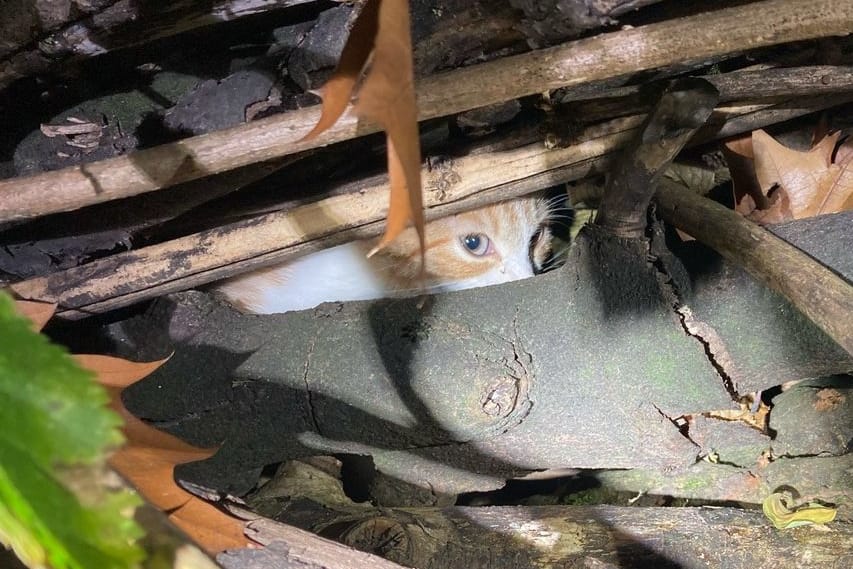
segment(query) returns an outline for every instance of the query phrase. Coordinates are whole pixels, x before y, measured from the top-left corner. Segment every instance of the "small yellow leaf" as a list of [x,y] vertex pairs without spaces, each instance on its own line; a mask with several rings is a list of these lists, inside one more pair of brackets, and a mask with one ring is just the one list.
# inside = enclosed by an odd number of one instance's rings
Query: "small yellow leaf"
[[762,507],[765,515],[777,529],[787,529],[803,525],[814,524],[825,524],[831,522],[836,518],[837,509],[812,502],[795,507],[791,507],[790,502],[792,501],[789,492],[778,492],[770,495],[763,502]]

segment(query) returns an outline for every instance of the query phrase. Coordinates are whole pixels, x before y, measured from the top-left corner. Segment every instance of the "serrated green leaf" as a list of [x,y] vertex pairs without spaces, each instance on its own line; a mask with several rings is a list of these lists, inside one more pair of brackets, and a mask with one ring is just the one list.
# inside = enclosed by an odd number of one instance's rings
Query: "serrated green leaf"
[[[29,324],[15,313],[13,301],[4,293],[0,293],[0,449],[0,542],[13,549],[30,566],[49,566],[55,569],[122,569],[136,566],[143,556],[136,542],[142,532],[128,515],[141,500],[129,491],[107,488],[106,453],[121,442],[120,418],[106,407],[108,396],[105,390],[93,381],[93,374],[80,368],[64,350],[31,330]],[[72,490],[64,481],[76,481]]]

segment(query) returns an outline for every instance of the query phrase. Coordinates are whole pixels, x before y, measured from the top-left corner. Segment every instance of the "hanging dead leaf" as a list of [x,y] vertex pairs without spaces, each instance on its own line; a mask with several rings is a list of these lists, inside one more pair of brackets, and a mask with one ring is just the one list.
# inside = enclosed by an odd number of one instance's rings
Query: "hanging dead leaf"
[[19,314],[32,322],[34,331],[41,331],[56,311],[57,304],[53,303],[48,303],[32,301],[15,300],[15,308]]
[[354,109],[358,115],[381,126],[387,133],[389,183],[391,193],[385,234],[371,254],[394,239],[411,223],[415,226],[423,252],[425,223],[422,206],[420,145],[417,124],[418,112],[415,98],[409,10],[407,0],[367,0],[351,32],[333,76],[322,89],[323,107],[321,116],[317,124],[305,138],[311,138],[328,128],[341,116],[351,98],[365,64],[372,53],[369,69],[360,88]]
[[806,153],[785,147],[762,130],[756,130],[752,135],[756,174],[760,187],[765,194],[777,184],[785,191],[790,201],[790,208],[794,219],[800,219],[817,215],[842,211],[853,193],[853,173],[849,167],[851,163],[849,159],[842,163],[831,161],[839,136],[839,132],[824,138]]
[[380,248],[392,240],[411,223],[415,225],[422,248],[424,243],[424,219],[422,206],[420,148],[417,120],[417,108],[415,95],[409,12],[407,0],[382,0],[379,11],[378,28],[371,69],[360,91],[356,109],[359,115],[378,123],[386,130],[388,137],[388,156],[391,196],[386,231],[377,248]]
[[313,138],[333,125],[343,113],[350,101],[359,78],[373,49],[377,34],[379,7],[382,0],[367,0],[363,5],[347,39],[334,73],[321,90],[322,104],[321,116],[314,128],[304,137],[305,140]]

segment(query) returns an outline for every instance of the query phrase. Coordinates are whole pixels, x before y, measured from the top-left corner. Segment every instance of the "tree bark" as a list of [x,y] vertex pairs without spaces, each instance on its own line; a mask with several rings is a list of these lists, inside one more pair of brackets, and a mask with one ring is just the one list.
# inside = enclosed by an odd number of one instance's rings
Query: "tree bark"
[[[663,218],[692,235],[744,269],[761,282],[782,295],[853,356],[853,285],[849,276],[845,279],[807,255],[726,207],[703,198],[677,184],[664,180],[656,194]],[[727,227],[725,234],[718,231],[719,227]]]

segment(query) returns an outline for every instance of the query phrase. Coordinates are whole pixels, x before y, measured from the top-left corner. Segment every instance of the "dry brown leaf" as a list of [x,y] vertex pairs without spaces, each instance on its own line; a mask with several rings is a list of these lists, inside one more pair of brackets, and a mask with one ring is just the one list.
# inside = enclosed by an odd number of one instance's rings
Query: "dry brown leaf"
[[373,49],[378,27],[378,17],[381,0],[367,0],[363,5],[360,13],[351,30],[334,73],[321,90],[322,102],[321,116],[314,128],[303,138],[307,140],[313,138],[333,125],[343,113],[352,98],[353,92],[364,67]]
[[[230,548],[251,546],[251,542],[243,535],[244,522],[180,488],[174,481],[173,473],[175,465],[211,457],[216,449],[203,449],[195,447],[167,433],[155,429],[130,413],[121,402],[121,390],[149,375],[166,362],[168,358],[152,362],[133,362],[120,358],[101,355],[82,354],[72,356],[83,367],[95,373],[99,382],[106,387],[111,399],[110,405],[123,419],[122,431],[127,442],[108,459],[109,464],[142,494],[149,503],[166,513],[173,522],[208,553],[215,554]],[[55,311],[56,305],[26,301],[15,301],[18,311],[33,322],[34,327],[41,328]]]
[[770,411],[770,407],[762,401],[760,401],[755,411],[752,411],[752,401],[739,404],[739,409],[729,409],[710,411],[702,414],[707,417],[721,420],[741,422],[758,430],[764,432],[766,429]]
[[790,198],[784,188],[779,187],[771,190],[766,208],[762,209],[756,207],[750,195],[744,196],[741,203],[744,204],[740,209],[747,210],[752,205],[751,212],[745,215],[747,218],[760,225],[766,225],[780,223],[793,220],[794,218],[791,208]]
[[321,116],[317,124],[304,138],[311,138],[328,128],[341,116],[350,100],[365,64],[372,54],[369,70],[359,90],[355,110],[359,116],[376,123],[387,132],[389,182],[391,193],[385,233],[373,253],[393,240],[412,222],[415,226],[423,254],[424,234],[424,219],[422,202],[420,146],[417,121],[418,115],[415,97],[409,10],[407,0],[367,0],[350,34],[338,65],[332,77],[322,89],[323,107]]
[[[123,430],[128,443],[109,458],[110,465],[121,474],[154,506],[165,513],[192,539],[209,553],[214,554],[232,547],[246,547],[250,543],[243,533],[243,523],[181,488],[174,482],[173,473],[176,465],[208,458],[214,453],[215,449],[201,449],[188,444],[174,436],[151,427],[127,411],[121,402],[119,389],[111,388],[112,406],[122,417],[125,423]],[[211,531],[211,527],[219,528],[222,533]],[[204,512],[197,517],[192,512]]]
[[730,138],[725,141],[723,147],[725,151],[736,154],[745,158],[752,159],[754,158],[751,133],[747,133]]
[[15,307],[19,314],[32,322],[34,331],[41,331],[56,311],[57,304],[32,301],[15,300]]
[[148,375],[164,363],[166,359],[153,362],[137,363],[107,356],[87,355],[76,357],[81,364],[96,372],[100,381],[107,387],[111,397],[111,406],[122,418],[126,444],[110,457],[109,464],[130,482],[147,501],[162,511],[200,547],[212,555],[233,547],[248,547],[251,543],[243,533],[244,523],[188,492],[175,483],[173,473],[176,465],[208,458],[217,450],[195,447],[168,433],[155,429],[129,412],[121,402],[121,390]]
[[841,211],[853,193],[853,173],[849,168],[851,161],[833,163],[832,158],[840,133],[825,137],[809,151],[803,152],[785,147],[762,130],[752,132],[756,174],[761,188],[765,193],[777,184],[786,191],[794,219],[800,219],[817,215]]
[[769,205],[769,201],[761,189],[757,180],[753,163],[752,134],[745,134],[728,140],[722,145],[722,150],[727,163],[732,181],[734,196],[735,210],[745,216],[749,215],[756,209],[766,209]]
[[77,354],[72,355],[79,365],[96,373],[99,383],[107,387],[113,387],[124,388],[149,375],[169,359],[168,358],[151,362],[134,362],[116,357],[92,354]]
[[386,230],[377,249],[391,241],[411,223],[415,225],[423,251],[424,235],[424,218],[422,206],[420,148],[417,119],[418,112],[415,97],[409,11],[407,0],[382,0],[379,10],[378,27],[371,69],[360,91],[356,109],[359,114],[381,125],[388,134],[388,157],[391,194]]
[[853,157],[853,139],[847,137],[837,148],[835,152],[834,163],[841,165],[846,165]]
[[100,383],[106,386],[111,396],[111,407],[122,417],[124,424],[122,429],[127,443],[110,457],[109,464],[135,487],[148,502],[168,515],[192,539],[208,553],[214,554],[231,547],[246,547],[250,543],[244,535],[242,522],[184,490],[175,483],[173,475],[175,465],[209,458],[216,450],[197,448],[167,433],[153,428],[130,413],[121,402],[121,390],[147,376],[166,362],[168,358],[151,362],[133,362],[119,358],[101,355],[74,355],[80,365],[95,372]]
[[169,520],[189,535],[211,555],[217,554],[227,549],[245,548],[254,545],[244,535],[244,522],[224,513],[214,505],[194,497],[193,499],[169,514]]
[[110,465],[123,476],[154,506],[168,515],[171,520],[205,551],[213,555],[230,548],[250,546],[251,542],[243,534],[244,523],[183,489],[175,483],[173,475],[175,465],[209,458],[216,449],[201,449],[188,444],[174,436],[151,427],[131,414],[122,404],[119,388],[110,388],[113,408],[121,415],[125,422],[123,431],[128,442],[109,459]]

